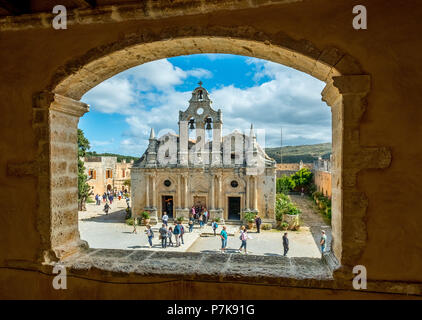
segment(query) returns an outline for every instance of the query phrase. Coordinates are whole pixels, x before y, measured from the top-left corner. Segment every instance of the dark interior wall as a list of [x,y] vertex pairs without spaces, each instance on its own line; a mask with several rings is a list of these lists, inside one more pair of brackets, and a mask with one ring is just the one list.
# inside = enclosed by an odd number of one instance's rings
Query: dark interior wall
[[[207,14],[138,21],[73,25],[66,30],[38,29],[0,32],[0,100],[2,115],[0,119],[0,187],[0,260],[4,266],[8,261],[20,261],[24,263],[36,260],[40,243],[36,217],[36,175],[19,176],[8,174],[7,164],[34,161],[37,151],[37,144],[32,127],[32,95],[48,87],[60,68],[70,61],[87,53],[90,49],[118,41],[126,36],[140,34],[147,29],[159,33],[164,28],[194,28],[198,26],[250,26],[271,36],[283,33],[296,40],[309,41],[318,48],[335,46],[357,59],[365,72],[371,75],[372,87],[368,100],[368,108],[361,121],[361,144],[365,146],[388,146],[393,154],[389,169],[363,171],[358,174],[358,187],[368,196],[367,225],[367,242],[360,264],[366,265],[369,279],[421,282],[422,254],[422,205],[420,201],[422,172],[417,170],[422,154],[419,141],[422,137],[422,108],[422,60],[419,55],[422,50],[420,17],[422,6],[417,0],[404,2],[373,0],[359,1],[368,8],[368,30],[353,30],[352,25],[352,7],[357,3],[347,0],[309,0],[285,5],[281,4],[235,11],[219,10]],[[0,286],[10,288],[9,293],[1,292],[0,296],[9,297],[23,294],[20,282],[30,278],[32,283],[24,290],[27,297],[51,297],[48,287],[50,280],[41,274],[0,269]],[[101,284],[75,279],[75,288],[62,297],[128,297],[133,290],[129,287]],[[274,297],[316,297],[312,290],[297,289],[290,293],[282,289],[274,289]],[[242,285],[224,284],[224,290],[211,283],[206,285],[218,296],[229,298],[233,296],[231,290],[238,290]],[[350,293],[318,291],[318,297],[351,297]],[[257,294],[267,298],[267,288],[256,286]],[[191,284],[191,290],[198,290],[198,297],[203,293],[201,284]],[[168,297],[178,296],[175,288]],[[175,287],[187,285],[178,282]],[[239,291],[239,297],[243,297],[244,291]]]

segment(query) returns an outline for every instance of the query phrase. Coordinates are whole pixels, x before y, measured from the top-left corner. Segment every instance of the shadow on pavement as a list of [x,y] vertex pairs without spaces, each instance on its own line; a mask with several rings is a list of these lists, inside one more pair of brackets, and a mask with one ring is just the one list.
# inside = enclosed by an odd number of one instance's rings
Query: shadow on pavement
[[80,219],[80,221],[99,222],[103,222],[108,223],[125,222],[125,216],[126,214],[125,209],[121,209],[123,210],[116,211],[109,214],[104,213],[99,216],[92,217],[84,219]]

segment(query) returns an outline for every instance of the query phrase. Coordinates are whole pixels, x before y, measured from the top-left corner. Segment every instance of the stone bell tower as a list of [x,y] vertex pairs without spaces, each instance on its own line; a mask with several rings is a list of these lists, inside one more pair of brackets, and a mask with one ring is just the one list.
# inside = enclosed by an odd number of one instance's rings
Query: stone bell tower
[[[192,159],[190,159],[193,166],[202,166],[204,165],[221,166],[222,118],[221,110],[215,111],[211,106],[212,102],[209,97],[208,91],[202,87],[202,82],[199,82],[199,87],[193,90],[191,98],[189,102],[189,107],[184,111],[179,111],[179,164],[182,166],[189,166],[189,161],[188,148],[189,130],[196,130],[196,142]],[[205,150],[206,138],[206,130],[212,130],[212,148],[210,157],[209,150]]]

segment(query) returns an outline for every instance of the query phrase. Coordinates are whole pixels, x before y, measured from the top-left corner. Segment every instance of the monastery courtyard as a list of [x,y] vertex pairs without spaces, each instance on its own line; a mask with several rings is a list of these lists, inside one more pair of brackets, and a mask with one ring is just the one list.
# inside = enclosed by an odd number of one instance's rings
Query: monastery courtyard
[[[154,232],[153,247],[149,248],[144,226],[137,226],[137,234],[132,233],[133,227],[126,224],[124,219],[126,204],[125,200],[116,200],[111,206],[110,214],[106,215],[102,210],[104,205],[97,206],[94,202],[86,205],[87,211],[79,212],[79,227],[81,239],[87,241],[90,248],[99,248],[137,250],[159,250],[189,252],[219,252],[221,242],[218,234],[221,230],[221,223],[217,231],[217,236],[213,237],[210,223],[201,230],[196,223],[192,233],[185,232],[183,245],[179,247],[168,247],[162,250],[158,230],[160,224],[153,227]],[[324,221],[320,213],[316,211],[315,206],[309,198],[291,195],[291,200],[302,210],[300,231],[287,231],[290,243],[289,257],[312,257],[319,258],[321,254],[318,244],[321,230],[325,230],[327,235],[328,251],[331,241],[331,228],[328,222]],[[249,234],[253,238],[248,240],[248,255],[282,255],[283,251],[282,242],[282,236],[284,232],[275,229],[269,230],[262,230],[259,235],[254,228]],[[238,225],[226,225],[229,236],[226,253],[236,253],[240,245]],[[185,230],[189,231],[187,226],[184,222]]]

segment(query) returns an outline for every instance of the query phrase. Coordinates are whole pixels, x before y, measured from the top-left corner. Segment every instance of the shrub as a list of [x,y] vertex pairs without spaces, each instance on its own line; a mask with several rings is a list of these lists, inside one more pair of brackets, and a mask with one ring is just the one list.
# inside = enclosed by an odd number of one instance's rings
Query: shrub
[[[131,225],[129,226],[133,226],[133,219],[135,218],[130,217],[132,218],[129,218],[125,220],[126,224]],[[140,225],[140,219],[137,219],[137,225]]]
[[286,176],[284,176],[280,178],[277,178],[276,183],[276,192],[278,193],[282,193],[286,194],[290,191],[292,191],[295,187],[295,185],[293,181],[290,177]]
[[262,224],[261,228],[264,230],[270,230],[272,229],[272,225],[268,223],[264,223],[266,224]]
[[217,217],[213,219],[215,220],[215,222],[219,223],[221,219],[219,218],[221,217]]
[[131,208],[126,208],[125,211],[126,211],[125,220],[126,220],[131,218],[132,214]]
[[148,211],[145,211],[141,213],[141,217],[144,219],[150,219],[150,215]]
[[313,173],[307,168],[302,168],[290,177],[294,184],[294,188],[299,191],[303,186],[303,188],[308,189],[308,188],[312,182],[313,177]]
[[256,213],[252,212],[245,212],[244,216],[244,220],[249,223],[254,222],[254,218],[255,220]]
[[183,216],[179,216],[178,218],[177,216],[177,221],[181,223],[183,222],[184,218]]

